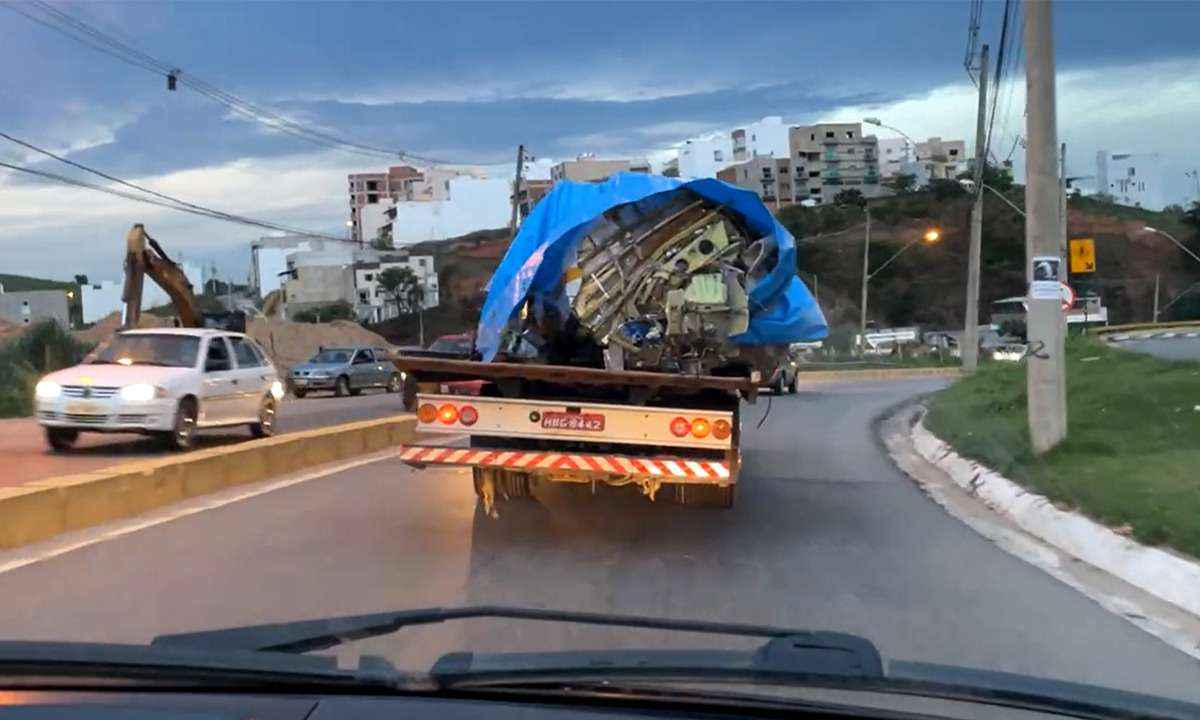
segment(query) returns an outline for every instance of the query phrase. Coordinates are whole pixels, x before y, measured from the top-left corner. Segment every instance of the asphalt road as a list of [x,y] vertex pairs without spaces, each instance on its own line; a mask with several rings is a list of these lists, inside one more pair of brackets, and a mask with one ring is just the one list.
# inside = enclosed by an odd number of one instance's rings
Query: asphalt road
[[[6,470],[0,477],[0,486],[16,485],[52,476],[85,472],[135,459],[162,455],[169,452],[158,439],[134,434],[109,434],[83,433],[76,447],[67,453],[54,453],[47,447],[41,427],[31,418],[0,420],[0,457]],[[403,412],[400,395],[369,390],[359,397],[336,398],[327,394],[311,395],[302,400],[287,397],[280,407],[278,431],[282,433],[347,422],[386,416]],[[198,447],[210,447],[250,439],[249,431],[243,427],[201,431]]]
[[[552,486],[533,500],[505,502],[494,520],[478,511],[467,473],[457,470],[412,471],[394,460],[379,461],[172,520],[0,573],[0,637],[142,642],[159,633],[431,605],[497,603],[786,625],[857,633],[874,641],[885,656],[1020,672],[1200,700],[1200,664],[1107,611],[1076,591],[996,547],[936,506],[893,466],[873,431],[873,420],[885,409],[912,395],[939,387],[941,380],[828,385],[795,396],[776,397],[764,425],[756,429],[766,403],[747,409],[746,461],[736,507],[728,512],[650,503],[631,486],[592,496],[587,486]],[[423,663],[448,650],[528,650],[571,647],[731,646],[715,638],[515,622],[471,622],[408,631],[356,644],[362,652],[380,652],[405,665]]]
[[1133,336],[1128,339],[1115,342],[1116,346],[1130,351],[1141,352],[1165,359],[1174,360],[1200,361],[1200,331],[1190,329],[1177,331],[1161,331],[1145,337]]

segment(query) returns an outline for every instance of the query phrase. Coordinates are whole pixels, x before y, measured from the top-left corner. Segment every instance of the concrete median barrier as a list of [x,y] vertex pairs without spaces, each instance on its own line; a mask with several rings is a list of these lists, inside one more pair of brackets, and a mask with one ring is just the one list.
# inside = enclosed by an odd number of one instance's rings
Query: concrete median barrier
[[18,547],[59,534],[133,516],[188,498],[382,450],[413,440],[416,418],[406,415],[297,432],[248,442],[124,464],[92,472],[50,478],[0,490],[0,549]]
[[798,385],[802,387],[807,383],[861,381],[896,380],[931,377],[940,377],[957,378],[963,375],[962,367],[929,367],[925,368],[885,368],[801,371],[798,375]]

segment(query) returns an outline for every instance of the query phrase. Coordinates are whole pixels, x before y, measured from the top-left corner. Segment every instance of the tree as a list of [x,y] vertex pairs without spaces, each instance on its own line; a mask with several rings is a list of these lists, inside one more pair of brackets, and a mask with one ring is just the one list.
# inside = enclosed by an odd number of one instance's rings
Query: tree
[[907,194],[912,191],[916,183],[916,176],[908,173],[897,173],[887,182],[887,186],[899,195]]
[[1182,221],[1192,227],[1196,232],[1200,233],[1200,201],[1194,201],[1190,209],[1183,213]]
[[394,249],[390,238],[382,236],[378,236],[371,241],[372,249],[380,251],[388,251]]
[[[984,168],[983,179],[984,184],[1002,193],[1009,191],[1013,185],[1011,170],[1006,167],[1001,167],[991,163],[985,163]],[[957,175],[957,179],[974,179],[974,170],[968,170]]]
[[850,205],[861,206],[865,205],[865,199],[861,191],[855,188],[847,188],[838,192],[834,197],[834,203],[838,205]]
[[385,270],[378,277],[379,284],[395,304],[399,313],[409,314],[421,309],[424,294],[419,279],[409,267],[393,267]]
[[75,283],[79,285],[85,285],[89,284],[87,274],[76,274],[74,277]]

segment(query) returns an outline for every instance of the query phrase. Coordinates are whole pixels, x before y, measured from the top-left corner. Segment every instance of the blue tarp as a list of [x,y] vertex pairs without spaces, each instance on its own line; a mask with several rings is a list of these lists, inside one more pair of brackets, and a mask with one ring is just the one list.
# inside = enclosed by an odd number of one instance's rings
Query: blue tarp
[[815,341],[827,336],[826,320],[813,297],[795,274],[796,256],[794,240],[754,193],[714,179],[703,179],[686,182],[661,176],[636,173],[619,173],[603,183],[559,182],[536,206],[525,220],[490,281],[477,330],[476,346],[485,361],[492,361],[498,350],[504,328],[525,299],[533,293],[550,301],[564,292],[561,279],[582,238],[602,221],[603,213],[617,206],[640,201],[684,187],[739,214],[747,227],[759,237],[773,237],[779,250],[777,265],[748,289],[750,304],[749,330],[729,339],[739,344],[760,345]]

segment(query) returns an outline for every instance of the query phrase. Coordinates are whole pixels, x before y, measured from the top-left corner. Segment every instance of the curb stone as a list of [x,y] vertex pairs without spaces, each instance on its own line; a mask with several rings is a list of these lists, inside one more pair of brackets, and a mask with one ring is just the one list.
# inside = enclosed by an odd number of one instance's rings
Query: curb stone
[[1200,616],[1200,562],[1168,551],[1143,545],[1077,513],[1056,508],[1048,498],[1029,491],[986,467],[961,456],[924,427],[924,413],[911,429],[911,440],[919,455],[946,473],[954,482],[998,513],[1007,517],[1022,529],[1052,546],[1196,616]]

